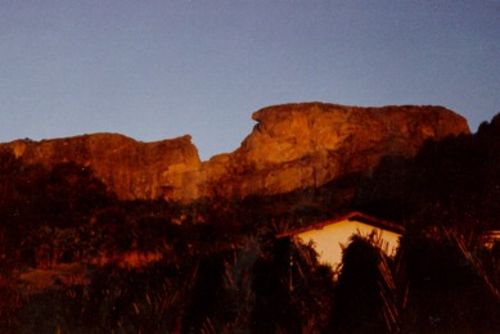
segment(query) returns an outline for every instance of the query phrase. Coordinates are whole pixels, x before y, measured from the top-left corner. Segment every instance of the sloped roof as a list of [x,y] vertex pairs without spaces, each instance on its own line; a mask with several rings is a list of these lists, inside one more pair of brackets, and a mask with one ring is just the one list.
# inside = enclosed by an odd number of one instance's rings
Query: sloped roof
[[354,221],[364,223],[375,227],[381,229],[393,232],[398,234],[402,234],[405,230],[403,226],[394,223],[386,220],[381,219],[356,211],[352,211],[348,213],[343,215],[342,215],[300,228],[287,231],[281,233],[276,236],[279,238],[288,237],[296,235],[305,232],[313,230],[318,230],[322,229],[327,226],[345,221]]
[[481,237],[486,238],[496,239],[500,239],[500,230],[488,230],[481,233]]

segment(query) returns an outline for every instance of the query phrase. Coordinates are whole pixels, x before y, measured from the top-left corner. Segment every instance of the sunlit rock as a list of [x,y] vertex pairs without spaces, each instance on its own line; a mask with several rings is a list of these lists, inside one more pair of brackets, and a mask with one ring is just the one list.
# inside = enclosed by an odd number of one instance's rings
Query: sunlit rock
[[196,147],[192,144],[190,136],[148,143],[140,142],[119,134],[96,134],[40,141],[20,140],[0,145],[0,149],[9,150],[25,163],[40,163],[49,167],[61,163],[72,162],[92,169],[96,177],[121,199],[163,199],[186,202],[205,197],[245,197],[249,195],[268,195],[284,193],[309,187],[316,187],[353,172],[370,173],[385,155],[413,156],[428,138],[436,140],[469,132],[466,120],[448,109],[436,106],[390,106],[377,108],[371,107],[365,108],[319,103],[303,103],[268,107],[255,112],[252,117],[258,123],[236,151],[218,155],[205,162],[200,161]]

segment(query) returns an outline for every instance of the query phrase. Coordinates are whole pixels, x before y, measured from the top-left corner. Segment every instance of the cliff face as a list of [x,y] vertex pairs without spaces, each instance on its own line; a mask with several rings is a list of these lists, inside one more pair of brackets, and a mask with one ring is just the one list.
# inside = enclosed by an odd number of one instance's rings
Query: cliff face
[[157,198],[162,196],[163,175],[170,173],[186,172],[199,169],[201,165],[196,148],[191,142],[191,138],[187,136],[180,138],[149,143],[142,143],[122,135],[104,133],[57,139],[45,140],[38,142],[27,140],[18,140],[1,146],[8,149],[25,163],[29,164],[38,163],[50,168],[57,164],[70,162],[91,168],[96,176],[112,191],[116,193],[121,199],[142,199]]
[[453,112],[442,107],[430,106],[392,106],[377,108],[365,108],[316,103],[304,103],[268,107],[254,113],[252,118],[258,122],[253,131],[243,142],[240,148],[227,157],[230,162],[226,164],[229,170],[224,173],[217,189],[222,195],[229,194],[240,196],[257,193],[274,194],[286,192],[305,187],[318,186],[350,172],[369,171],[376,166],[384,155],[396,155],[413,156],[427,139],[441,139],[448,136],[469,132],[466,120]]
[[377,108],[361,108],[318,103],[304,103],[275,106],[262,109],[253,114],[253,118],[257,123],[252,132],[234,153],[218,155],[206,162],[200,162],[196,149],[187,136],[181,138],[150,143],[142,143],[120,135],[100,134],[37,142],[18,141],[2,145],[12,151],[25,162],[49,165],[70,161],[90,167],[103,182],[122,199],[144,198],[149,199],[160,197],[187,202],[204,196],[243,197],[254,194],[279,194],[306,187],[318,186],[351,172],[370,172],[385,155],[413,156],[427,139],[441,139],[447,136],[470,133],[464,118],[443,107],[429,106],[392,106]]

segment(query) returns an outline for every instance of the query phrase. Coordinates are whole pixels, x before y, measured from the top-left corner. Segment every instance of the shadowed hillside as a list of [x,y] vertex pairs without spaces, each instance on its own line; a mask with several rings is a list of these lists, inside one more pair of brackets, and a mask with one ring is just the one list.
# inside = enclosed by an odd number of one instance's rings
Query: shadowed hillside
[[[371,173],[352,173],[318,186],[305,187],[281,194],[240,197],[208,197],[186,204],[160,200],[121,200],[107,188],[90,167],[73,163],[29,164],[9,152],[3,152],[0,157],[0,327],[3,332],[145,332],[149,333],[178,332],[231,333],[240,331],[288,333],[317,332],[495,332],[500,330],[499,313],[500,253],[498,243],[489,249],[482,244],[480,236],[483,230],[499,229],[500,165],[500,115],[488,123],[483,123],[476,134],[427,142],[414,157],[386,155]],[[313,248],[287,239],[275,240],[276,233],[313,223],[354,208],[407,227],[399,252],[395,258],[387,258],[378,250],[376,240],[357,236],[344,251],[344,262],[338,273],[319,262]]]

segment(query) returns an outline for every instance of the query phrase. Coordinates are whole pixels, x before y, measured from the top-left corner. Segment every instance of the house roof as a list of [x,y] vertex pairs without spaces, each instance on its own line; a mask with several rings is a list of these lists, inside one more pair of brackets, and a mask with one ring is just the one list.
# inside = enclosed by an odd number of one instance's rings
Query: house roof
[[487,230],[489,231],[484,231],[481,235],[485,237],[500,238],[500,230]]
[[482,240],[484,242],[491,242],[500,241],[500,230],[487,230],[489,231],[484,231],[484,232],[480,234],[480,240]]
[[289,230],[281,233],[276,236],[279,238],[288,237],[296,235],[305,232],[313,230],[318,230],[322,229],[327,226],[345,221],[355,221],[360,222],[385,230],[400,234],[404,233],[404,227],[400,225],[365,214],[357,211],[352,211],[352,212],[329,219],[313,224],[296,229]]

